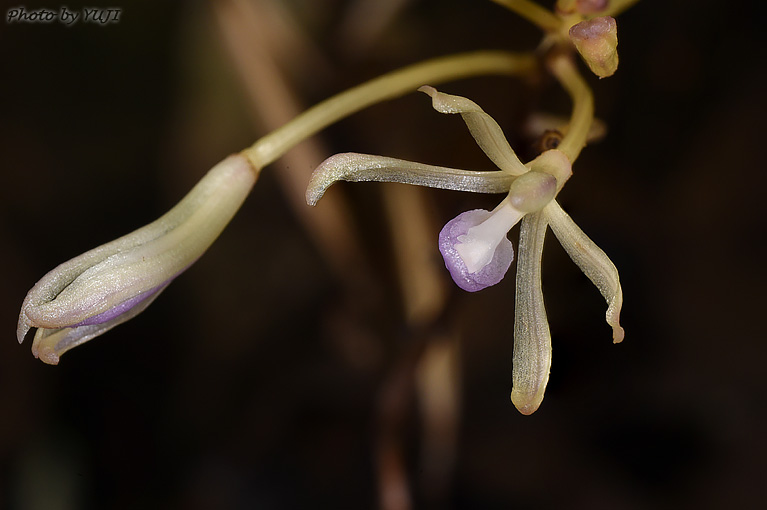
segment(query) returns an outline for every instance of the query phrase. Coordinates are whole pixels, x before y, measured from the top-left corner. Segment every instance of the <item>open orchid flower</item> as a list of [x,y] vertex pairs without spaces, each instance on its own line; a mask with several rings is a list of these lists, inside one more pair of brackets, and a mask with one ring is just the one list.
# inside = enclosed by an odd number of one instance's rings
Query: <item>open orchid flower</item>
[[575,224],[554,200],[571,174],[571,163],[565,154],[555,149],[546,151],[525,165],[518,159],[498,124],[474,102],[462,97],[441,93],[431,87],[425,86],[418,89],[431,97],[433,107],[441,113],[460,114],[479,146],[500,170],[485,172],[440,167],[379,156],[349,153],[332,156],[319,165],[311,177],[306,193],[307,204],[315,205],[328,187],[338,180],[394,182],[476,193],[504,193],[508,194],[493,211],[475,210],[464,212],[448,222],[439,234],[439,247],[451,276],[458,286],[470,292],[481,290],[502,280],[514,257],[514,250],[507,236],[509,230],[521,221],[519,256],[517,266],[512,385],[511,400],[523,414],[531,414],[539,407],[547,384],[551,360],[551,341],[542,292],[540,267],[545,233],[549,225],[572,259],[598,288],[608,303],[606,320],[613,329],[613,342],[621,342],[624,334],[619,322],[622,294],[617,271],[611,261]]
[[447,223],[440,233],[439,240],[440,251],[447,267],[457,285],[463,289],[472,292],[480,290],[500,282],[511,264],[514,255],[511,243],[507,238],[507,234],[525,215],[539,210],[552,200],[571,173],[569,162],[563,153],[551,149],[540,155],[537,159],[530,163],[532,170],[514,179],[510,186],[507,197],[491,212],[480,210],[463,213]]
[[197,260],[219,235],[240,207],[256,180],[256,174],[243,156],[232,155],[211,169],[195,187],[170,211],[152,223],[118,239],[98,247],[58,266],[43,277],[28,293],[22,305],[16,334],[20,344],[31,327],[38,328],[32,344],[32,353],[48,364],[57,364],[63,353],[138,315],[167,287],[172,280]]

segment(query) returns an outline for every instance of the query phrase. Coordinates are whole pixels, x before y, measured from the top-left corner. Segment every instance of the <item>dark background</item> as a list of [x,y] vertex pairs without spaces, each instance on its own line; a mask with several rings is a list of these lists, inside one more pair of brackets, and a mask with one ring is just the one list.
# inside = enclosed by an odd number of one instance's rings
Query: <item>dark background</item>
[[[763,291],[765,254],[763,220],[765,91],[764,32],[749,2],[642,1],[618,19],[621,66],[615,77],[591,82],[609,136],[585,150],[559,200],[583,229],[609,254],[622,273],[626,341],[615,347],[603,319],[604,302],[551,236],[544,257],[544,289],[555,349],[547,397],[534,416],[521,416],[509,402],[514,278],[474,296],[449,288],[446,311],[426,333],[404,320],[378,184],[345,185],[370,278],[357,287],[343,282],[306,233],[275,177],[281,164],[267,168],[239,214],[207,254],[142,315],[63,357],[59,367],[43,365],[13,339],[17,313],[27,290],[47,271],[77,254],[150,222],[171,207],[212,165],[265,133],[222,41],[212,2],[123,2],[120,23],[110,25],[0,24],[0,225],[3,284],[0,300],[0,508],[375,508],[379,506],[380,437],[393,426],[415,508],[610,508],[760,508],[767,499],[767,389]],[[365,51],[341,27],[351,1],[284,2],[320,58],[285,71],[301,108],[383,72],[433,56],[484,48],[533,49],[539,32],[491,2],[412,0]],[[445,165],[490,169],[459,121],[435,114],[425,99],[414,94],[344,120],[321,135],[323,156],[346,151],[369,152]],[[461,406],[454,464],[437,488],[426,479],[421,454],[424,434],[408,375],[432,332],[448,330],[460,335]],[[442,90],[471,97],[495,117],[523,155],[531,151],[519,128],[526,113],[540,107],[565,114],[569,103],[554,83],[522,84],[510,78],[479,78],[442,86]],[[470,207],[492,208],[498,198],[429,190],[437,226]],[[61,5],[26,3],[28,9]],[[3,14],[17,3],[0,2]]]

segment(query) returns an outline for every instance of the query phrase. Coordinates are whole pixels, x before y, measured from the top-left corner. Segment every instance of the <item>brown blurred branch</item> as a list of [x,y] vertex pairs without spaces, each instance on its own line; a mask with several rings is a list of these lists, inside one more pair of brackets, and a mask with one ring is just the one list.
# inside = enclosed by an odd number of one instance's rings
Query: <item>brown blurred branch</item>
[[[274,44],[268,42],[270,32],[269,17],[261,2],[250,2],[242,0],[216,0],[213,5],[221,27],[221,34],[235,66],[241,77],[253,107],[253,116],[268,130],[276,129],[297,116],[303,109],[276,63],[273,54]],[[324,197],[323,203],[312,209],[307,206],[304,199],[305,187],[314,168],[324,159],[328,152],[315,137],[299,144],[284,156],[278,176],[286,196],[294,212],[337,274],[343,280],[351,284],[359,281],[364,273],[362,251],[353,230],[347,205],[337,191]],[[297,43],[298,37],[288,38],[294,42],[296,48],[304,48]],[[289,31],[283,22],[282,27],[283,34]]]

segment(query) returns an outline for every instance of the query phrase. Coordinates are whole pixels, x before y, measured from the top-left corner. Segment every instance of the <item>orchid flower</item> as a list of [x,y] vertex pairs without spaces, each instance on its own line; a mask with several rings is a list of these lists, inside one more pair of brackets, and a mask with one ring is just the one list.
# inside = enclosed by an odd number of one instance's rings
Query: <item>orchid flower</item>
[[551,340],[542,293],[540,266],[545,232],[548,224],[572,259],[597,287],[609,304],[605,319],[613,329],[613,342],[621,342],[625,333],[619,323],[622,293],[617,270],[609,259],[577,226],[556,202],[555,198],[571,174],[571,162],[566,154],[556,149],[547,150],[526,164],[520,162],[496,121],[468,98],[442,93],[427,85],[418,89],[429,95],[436,110],[448,114],[460,114],[478,145],[499,170],[486,172],[440,167],[380,156],[350,153],[334,155],[321,163],[311,177],[306,193],[307,204],[315,205],[330,185],[339,180],[393,182],[475,193],[507,193],[505,197],[493,211],[475,210],[462,213],[447,223],[440,233],[438,244],[447,268],[456,284],[464,290],[474,292],[498,283],[505,275],[515,255],[507,235],[509,230],[521,221],[519,255],[517,265],[513,363],[511,400],[523,414],[530,414],[538,408],[543,398],[551,362]]
[[63,353],[136,316],[151,304],[170,282],[197,260],[218,236],[237,211],[255,182],[256,175],[247,159],[240,155],[232,155],[211,169],[193,189],[170,211],[155,221],[123,237],[93,249],[58,266],[43,277],[28,293],[22,305],[17,328],[17,338],[21,344],[30,328],[38,328],[32,344],[32,353],[48,364],[57,364]]

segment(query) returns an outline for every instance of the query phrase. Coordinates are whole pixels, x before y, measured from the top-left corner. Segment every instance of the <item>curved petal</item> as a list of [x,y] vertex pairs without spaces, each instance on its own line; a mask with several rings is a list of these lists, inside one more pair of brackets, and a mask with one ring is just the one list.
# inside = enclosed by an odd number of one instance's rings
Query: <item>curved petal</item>
[[513,175],[520,175],[529,171],[515,154],[497,122],[474,102],[464,97],[442,93],[429,86],[422,86],[418,90],[427,94],[432,98],[432,105],[435,110],[447,114],[460,114],[478,145],[485,153],[500,169]]
[[306,192],[307,205],[314,206],[333,183],[340,180],[355,182],[374,181],[403,183],[459,191],[468,191],[478,193],[506,193],[515,177],[505,173],[496,171],[486,172],[473,171],[435,166],[387,157],[354,153],[343,153],[332,156],[321,163],[311,176]]
[[582,231],[556,201],[551,201],[544,210],[548,218],[551,227],[557,238],[571,258],[599,290],[608,303],[608,308],[606,314],[606,321],[613,329],[613,340],[615,344],[622,341],[625,334],[624,330],[620,325],[620,314],[623,298],[618,272],[616,267],[603,251]]
[[522,414],[529,415],[536,411],[542,402],[549,375],[551,360],[551,338],[543,298],[541,276],[541,260],[547,224],[546,217],[542,210],[524,217],[521,224],[516,283],[513,360],[511,401]]

